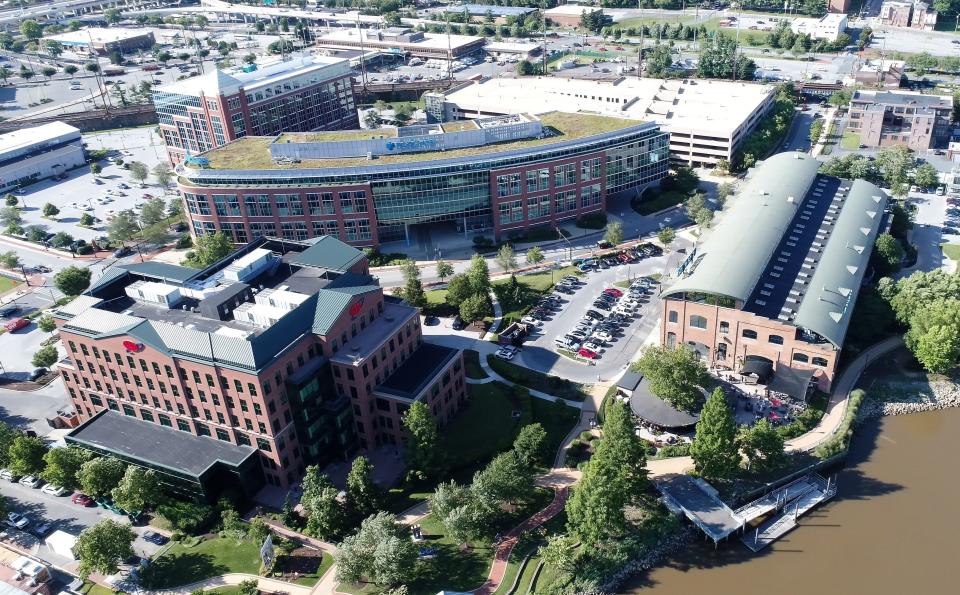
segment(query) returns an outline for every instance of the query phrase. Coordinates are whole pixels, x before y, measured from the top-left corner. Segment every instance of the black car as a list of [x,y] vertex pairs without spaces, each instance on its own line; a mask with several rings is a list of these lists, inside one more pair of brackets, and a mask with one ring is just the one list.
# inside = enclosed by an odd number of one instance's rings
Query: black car
[[439,319],[435,316],[429,315],[431,316],[426,316],[424,320],[424,324],[428,326],[431,326],[439,324]]
[[52,532],[53,528],[53,524],[46,522],[33,526],[29,531],[39,538],[45,537]]
[[7,318],[16,314],[21,311],[21,307],[18,305],[9,305],[0,309],[0,317]]
[[160,546],[164,545],[169,542],[169,538],[163,535],[150,530],[148,530],[143,532],[143,539],[150,542]]
[[459,315],[454,317],[452,324],[452,328],[455,330],[461,330],[467,326]]
[[122,258],[131,254],[132,254],[132,250],[128,247],[124,246],[114,251],[113,256],[116,258]]
[[29,376],[29,381],[35,381],[47,374],[48,372],[47,368],[40,367],[42,368],[37,368],[33,370]]
[[35,271],[42,273],[48,273],[53,272],[51,268],[44,265],[38,265],[34,267],[33,267]]
[[597,242],[597,247],[601,249],[607,249],[612,247],[611,243],[605,240],[601,240]]
[[595,320],[603,320],[604,316],[598,312],[597,311],[588,309],[584,315]]
[[612,309],[611,305],[605,302],[601,301],[597,301],[593,303],[593,306],[602,310],[606,310],[608,311]]
[[610,266],[606,261],[607,260],[600,260],[598,261],[597,262],[598,266],[603,269],[607,269],[611,267]]

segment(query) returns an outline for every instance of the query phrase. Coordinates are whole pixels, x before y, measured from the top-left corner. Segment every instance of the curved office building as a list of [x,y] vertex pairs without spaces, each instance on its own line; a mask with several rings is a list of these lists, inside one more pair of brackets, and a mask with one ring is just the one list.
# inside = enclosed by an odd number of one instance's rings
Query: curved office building
[[654,124],[613,117],[555,112],[536,116],[524,114],[391,129],[282,134],[276,137],[246,137],[188,160],[177,168],[179,186],[196,235],[225,231],[239,244],[265,235],[300,240],[327,234],[359,247],[410,238],[412,226],[439,223],[464,234],[483,231],[501,237],[531,228],[554,227],[560,222],[603,210],[607,197],[657,181],[668,172],[669,135]]

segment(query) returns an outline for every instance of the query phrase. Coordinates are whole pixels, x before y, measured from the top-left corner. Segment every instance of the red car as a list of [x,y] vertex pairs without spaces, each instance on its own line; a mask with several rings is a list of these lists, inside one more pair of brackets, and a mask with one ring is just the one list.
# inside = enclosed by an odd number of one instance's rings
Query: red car
[[616,297],[620,297],[624,294],[621,290],[614,288],[608,288],[603,290],[603,293],[615,296]]
[[599,47],[598,50],[601,51],[608,51],[608,49],[604,47]]
[[618,51],[624,51],[624,48],[621,46],[617,46],[614,48]]
[[13,332],[29,325],[29,320],[22,318],[16,318],[9,321],[4,324],[4,328],[9,332]]
[[95,505],[94,499],[84,494],[80,493],[77,493],[72,496],[71,501],[76,504],[86,507],[90,507]]
[[599,357],[597,353],[591,350],[585,348],[581,348],[578,352],[579,356],[589,359],[596,359]]

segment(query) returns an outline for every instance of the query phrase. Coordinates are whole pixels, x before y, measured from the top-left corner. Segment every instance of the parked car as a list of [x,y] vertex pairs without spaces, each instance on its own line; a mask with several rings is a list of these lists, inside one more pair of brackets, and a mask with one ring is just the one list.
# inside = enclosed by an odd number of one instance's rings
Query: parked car
[[71,498],[71,502],[85,507],[91,507],[96,505],[94,499],[84,494],[80,493],[75,493]]
[[41,487],[43,483],[38,477],[32,475],[28,475],[19,480],[19,484],[32,488],[36,489]]
[[600,356],[596,352],[583,347],[577,352],[579,356],[589,359],[596,359]]
[[590,341],[588,341],[583,344],[582,348],[587,349],[596,353],[600,353],[603,349],[602,346],[597,343]]
[[592,309],[588,309],[585,314],[585,316],[589,317],[595,320],[604,320],[604,315]]
[[555,338],[554,343],[556,347],[564,349],[572,350],[576,350],[580,348],[580,343],[576,341],[569,337],[563,336],[559,336]]
[[20,530],[24,530],[31,523],[28,517],[24,515],[21,515],[15,512],[9,512],[7,516],[7,524]]
[[18,305],[9,305],[0,309],[0,317],[4,318],[8,318],[13,315],[18,313],[21,311],[21,307]]
[[30,381],[35,381],[39,379],[48,373],[48,369],[42,367],[40,368],[36,368],[30,373],[29,378]]
[[27,326],[28,326],[29,322],[26,318],[15,318],[4,324],[4,328],[9,332],[14,332]]
[[524,316],[521,320],[522,323],[534,326],[540,326],[541,322],[537,319],[533,317],[528,315],[529,316]]
[[596,244],[599,249],[607,249],[612,247],[613,245],[609,242],[605,240],[599,240]]
[[132,254],[132,250],[128,246],[123,246],[114,251],[113,256],[116,258],[122,258],[131,254]]
[[66,495],[68,492],[68,489],[49,483],[44,485],[41,491],[42,493],[53,496],[58,497]]
[[508,361],[513,359],[519,350],[515,347],[509,346],[505,346],[495,352],[495,356]]
[[623,291],[619,289],[615,288],[607,288],[603,290],[603,293],[612,295],[619,298],[619,297],[623,296]]
[[465,323],[459,315],[456,315],[453,320],[452,325],[453,330],[461,330],[467,327]]
[[613,336],[609,332],[601,330],[593,333],[593,337],[603,342],[608,343],[613,341]]
[[159,533],[149,530],[143,532],[142,536],[144,540],[155,544],[160,546],[164,545],[169,542],[169,538]]
[[44,538],[53,531],[53,524],[48,522],[44,522],[35,526],[29,531],[34,535],[40,538]]
[[17,475],[9,469],[2,469],[0,472],[0,478],[11,482],[15,482],[19,480],[20,476]]

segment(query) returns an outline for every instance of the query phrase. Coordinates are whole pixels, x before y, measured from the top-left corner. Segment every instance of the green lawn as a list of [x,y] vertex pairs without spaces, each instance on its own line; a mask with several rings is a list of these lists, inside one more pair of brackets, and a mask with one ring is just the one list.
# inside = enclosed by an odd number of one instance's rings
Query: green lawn
[[300,577],[293,582],[298,585],[307,586],[311,587],[316,584],[333,564],[334,560],[333,556],[325,552],[322,552],[322,558],[320,564],[314,573],[301,574]]
[[649,189],[643,193],[639,199],[635,198],[631,200],[631,206],[638,214],[645,215],[651,215],[671,207],[681,204],[688,198],[688,194],[675,190],[671,190],[664,192],[654,189]]
[[952,260],[956,261],[960,261],[960,245],[956,244],[942,244],[941,247],[943,252],[946,257]]
[[448,293],[446,289],[437,289],[426,291],[427,305],[423,310],[424,315],[429,315],[445,317],[457,315],[458,311],[457,308],[448,304],[445,300]]
[[88,581],[80,588],[79,592],[84,595],[114,595],[114,591],[104,586],[94,583]]
[[4,276],[0,276],[0,294],[5,293],[13,289],[22,283],[21,282]]
[[512,418],[512,412],[520,408],[514,401],[509,387],[498,382],[479,385],[469,385],[470,399],[443,431],[443,450],[449,458],[451,467],[455,469],[476,462],[483,464],[497,453],[510,448],[514,439],[520,428],[521,420]]
[[848,150],[858,150],[860,143],[860,135],[856,132],[845,130],[842,136],[840,143],[841,148]]
[[577,423],[580,417],[580,410],[567,406],[560,407],[557,403],[553,403],[537,398],[531,398],[533,422],[541,424],[547,433],[548,451],[551,457],[555,456],[565,438]]
[[257,545],[248,541],[238,541],[232,538],[226,539],[217,537],[207,539],[192,547],[186,547],[180,543],[176,543],[162,556],[156,559],[144,576],[152,589],[164,589],[190,583],[232,572],[258,575],[260,567],[259,549]]
[[473,379],[483,379],[488,377],[488,374],[485,372],[480,363],[479,354],[476,350],[464,349],[465,370],[467,377]]
[[498,358],[491,354],[487,356],[488,363],[493,370],[505,378],[525,387],[569,400],[583,401],[590,391],[591,386],[574,382],[516,365]]

